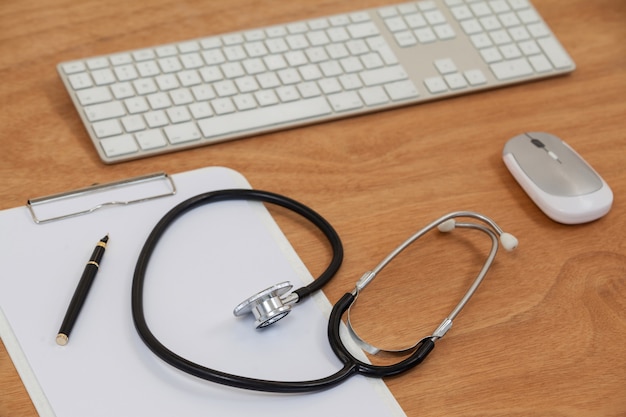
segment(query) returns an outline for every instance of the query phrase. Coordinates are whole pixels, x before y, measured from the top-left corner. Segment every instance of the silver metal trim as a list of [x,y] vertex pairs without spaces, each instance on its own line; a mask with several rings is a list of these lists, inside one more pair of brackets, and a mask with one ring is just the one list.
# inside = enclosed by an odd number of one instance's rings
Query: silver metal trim
[[[143,202],[176,194],[177,190],[173,180],[167,173],[161,172],[104,184],[98,184],[72,191],[65,192],[37,198],[29,199],[26,204],[33,220],[37,224],[42,224],[54,221],[61,220],[77,216],[91,213],[106,206],[127,205]],[[161,180],[169,182],[170,190],[168,193],[159,194],[132,200],[103,202],[88,209],[48,218],[42,219],[37,217],[34,207],[81,196],[99,191],[121,188],[126,186]]]

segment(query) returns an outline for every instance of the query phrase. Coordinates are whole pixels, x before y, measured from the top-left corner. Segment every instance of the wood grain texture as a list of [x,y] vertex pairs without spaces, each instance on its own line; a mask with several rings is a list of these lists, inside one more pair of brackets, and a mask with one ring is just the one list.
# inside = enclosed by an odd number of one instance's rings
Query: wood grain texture
[[[475,210],[487,214],[520,239],[519,251],[500,254],[484,283],[424,364],[409,373],[386,381],[408,416],[626,416],[626,186],[626,3],[622,0],[537,0],[533,2],[575,60],[578,69],[571,75],[452,99],[266,135],[107,167],[99,161],[55,69],[58,62],[209,35],[388,4],[390,0],[232,1],[170,0],[136,1],[4,0],[0,9],[0,146],[0,210],[21,205],[29,198],[163,170],[172,173],[213,165],[229,166],[245,175],[254,187],[283,193],[311,205],[331,221],[344,240],[346,259],[339,274],[325,292],[332,303],[352,288],[356,280],[413,232],[448,211]],[[468,231],[455,237],[431,235],[405,252],[366,292],[353,312],[356,326],[365,336],[391,347],[409,343],[433,330],[456,303],[480,267],[488,242]],[[534,206],[507,171],[500,156],[505,140],[519,133],[534,130],[551,132],[565,139],[594,166],[615,191],[614,209],[603,219],[586,225],[566,226],[552,222]],[[2,344],[0,348],[0,417],[33,417],[37,414]],[[275,216],[313,274],[327,263],[328,251],[314,231],[278,209]]]

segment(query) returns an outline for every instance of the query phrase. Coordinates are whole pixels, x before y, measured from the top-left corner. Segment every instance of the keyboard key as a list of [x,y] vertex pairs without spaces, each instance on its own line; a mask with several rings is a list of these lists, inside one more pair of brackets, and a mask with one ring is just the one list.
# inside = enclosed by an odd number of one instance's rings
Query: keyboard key
[[206,67],[199,70],[200,75],[205,83],[210,83],[224,79],[223,78],[223,74],[216,65],[211,67]]
[[424,18],[422,14],[416,13],[404,17],[407,22],[409,27],[413,29],[421,28],[427,26],[428,24]]
[[365,105],[370,106],[380,105],[389,102],[389,98],[381,86],[376,86],[372,87],[365,88],[359,91],[359,93]]
[[384,21],[389,31],[393,32],[397,32],[406,30],[408,28],[403,18],[401,17],[390,17],[392,18],[388,18]]
[[224,63],[227,60],[220,49],[210,49],[212,50],[204,51],[202,52],[202,56],[205,61],[208,65],[212,65]]
[[142,97],[135,97],[125,100],[124,102],[127,109],[130,114],[135,114],[145,112],[151,109],[150,108],[146,99]]
[[298,85],[297,88],[303,98],[307,98],[316,97],[322,94],[316,83],[310,82],[306,82]]
[[436,5],[434,1],[426,0],[421,0],[423,1],[418,1],[418,6],[421,11],[426,11],[436,9],[437,6]]
[[178,73],[178,78],[181,85],[185,87],[188,87],[201,84],[202,81],[200,76],[196,70],[189,70]]
[[470,85],[475,86],[482,85],[487,83],[487,79],[482,71],[478,69],[471,69],[473,70],[468,70],[464,72],[464,75],[466,79]]
[[145,79],[141,79],[133,81],[133,86],[138,95],[144,95],[152,93],[157,93],[158,89],[155,82],[150,78]]
[[144,50],[139,50],[132,53],[134,60],[140,62],[140,61],[144,61],[152,59],[154,59],[156,56],[153,50],[149,49],[142,49]]
[[119,135],[119,134],[123,133],[122,129],[119,122],[116,119],[97,122],[92,125],[95,133],[98,138],[103,138],[111,136]]
[[207,102],[197,102],[199,103],[194,103],[189,106],[189,109],[192,115],[196,119],[200,119],[213,116],[212,110],[210,106]]
[[379,30],[375,24],[371,22],[366,22],[360,23],[350,25],[346,28],[350,34],[352,38],[356,39],[370,37],[379,34]]
[[236,111],[236,109],[231,99],[227,98],[219,98],[212,101],[211,104],[216,115],[222,115],[232,113]]
[[166,91],[175,89],[180,87],[177,77],[173,74],[166,74],[158,76],[155,80],[161,91]]
[[446,19],[442,13],[438,10],[432,10],[434,11],[429,11],[423,14],[428,23],[432,25],[436,25],[444,23],[446,23]]
[[455,90],[467,87],[467,83],[465,79],[461,74],[457,73],[452,73],[454,74],[450,74],[444,75],[444,80],[445,78],[446,83],[450,88],[451,90]]
[[253,30],[249,31],[244,34],[246,41],[257,41],[265,39],[265,35],[263,31],[263,30],[258,29],[260,30]]
[[522,54],[518,47],[514,44],[509,44],[502,46],[499,48],[500,52],[505,59],[519,58]]
[[149,112],[143,115],[147,123],[150,128],[156,128],[165,126],[169,124],[169,121],[167,117],[165,112],[161,110]]
[[297,70],[293,68],[288,68],[278,72],[278,76],[283,84],[286,85],[293,84],[297,83],[301,81],[301,78]]
[[573,63],[563,49],[557,42],[554,38],[542,38],[537,41],[544,52],[547,55],[554,67],[558,69],[569,68],[573,66]]
[[113,94],[116,99],[121,100],[126,98],[133,97],[135,93],[131,83],[127,82],[122,82],[124,83],[119,83],[111,85],[110,87]]
[[93,86],[92,78],[87,73],[81,72],[82,73],[77,73],[69,76],[69,82],[74,90],[77,90],[87,88]]
[[343,89],[342,88],[340,84],[336,78],[326,78],[324,79],[319,81],[318,83],[324,94],[331,94],[339,92]]
[[388,45],[384,45],[375,50],[379,53],[386,65],[394,65],[399,63],[398,59],[393,51]]
[[498,14],[510,11],[511,10],[506,0],[494,0],[490,2],[490,6],[494,13]]
[[84,111],[87,118],[90,122],[92,122],[119,117],[126,115],[126,112],[122,103],[118,102],[107,102],[109,103],[97,104],[84,107]]
[[350,23],[350,20],[348,16],[344,14],[345,15],[341,15],[331,16],[329,20],[332,26],[342,26],[346,25]]
[[178,51],[176,47],[172,45],[164,45],[166,46],[161,46],[156,48],[155,51],[158,57],[165,57],[172,56],[176,55]]
[[354,57],[351,57],[345,58],[340,61],[340,64],[345,72],[347,73],[351,73],[360,71],[364,68],[361,62],[358,57]]
[[131,115],[133,116],[128,116],[121,119],[122,124],[126,132],[131,133],[143,130],[146,128],[146,125],[143,118],[138,115]]
[[119,81],[128,81],[136,79],[138,77],[138,73],[133,65],[122,65],[114,68],[115,75]]
[[453,15],[456,19],[460,21],[461,20],[468,19],[473,17],[473,14],[469,8],[465,5],[458,5],[460,6],[452,7],[450,10]]
[[213,84],[215,91],[219,97],[226,97],[231,96],[237,94],[237,88],[234,82],[230,80],[224,80]]
[[434,64],[440,74],[446,74],[453,73],[457,71],[457,68],[452,59],[448,58],[442,58],[444,59],[439,59],[434,61]]
[[552,66],[548,60],[544,55],[534,55],[536,56],[529,57],[529,61],[536,72],[540,73],[547,72],[552,70]]
[[404,3],[406,4],[402,4],[398,5],[398,10],[400,14],[405,15],[413,13],[416,13],[418,10],[416,5],[411,3]]
[[492,63],[500,61],[503,59],[502,56],[499,51],[496,47],[489,47],[491,48],[487,48],[480,50],[480,53],[486,63]]
[[362,88],[363,84],[357,74],[344,74],[338,78],[340,83],[345,90],[352,90]]
[[91,74],[96,85],[100,86],[105,85],[112,84],[116,82],[115,76],[111,70],[107,68],[103,68],[92,72]]
[[466,34],[469,35],[480,33],[484,30],[483,29],[479,22],[475,19],[470,19],[461,22],[461,26]]
[[322,73],[317,65],[305,65],[307,66],[300,67],[298,70],[303,80],[308,81],[317,80],[323,77]]
[[180,106],[176,107],[167,108],[166,112],[171,122],[171,123],[175,124],[185,122],[191,120],[191,116],[189,112],[185,106]]
[[209,138],[218,137],[233,132],[241,132],[253,130],[265,127],[278,126],[285,123],[289,123],[306,120],[326,115],[331,114],[331,109],[325,98],[320,97],[268,107],[261,107],[242,113],[235,113],[213,118],[200,120],[198,123],[204,137]]
[[189,104],[193,102],[194,98],[189,89],[181,88],[182,89],[177,89],[170,92],[169,94],[174,105],[180,105]]
[[100,142],[100,144],[103,150],[108,157],[114,157],[122,155],[131,154],[136,153],[139,149],[137,144],[134,139],[132,135],[128,134],[119,136],[102,139]]
[[527,10],[519,11],[517,14],[521,21],[526,24],[539,22],[541,19],[537,13],[534,10],[530,9],[525,9]]
[[256,41],[254,42],[246,43],[244,46],[246,53],[247,51],[247,56],[252,58],[265,56],[269,53],[267,49],[262,41]]
[[231,79],[239,77],[245,75],[245,71],[241,63],[237,62],[231,62],[220,65],[220,69],[226,78]]
[[134,61],[129,53],[118,53],[120,54],[115,54],[110,56],[109,59],[112,65],[116,66],[119,65],[123,65],[130,64]]
[[508,30],[510,35],[514,41],[519,42],[527,40],[529,40],[531,37],[529,33],[525,27],[521,26],[516,26],[518,27],[513,27]]
[[446,23],[447,24],[444,24],[438,25],[433,28],[439,40],[448,40],[453,39],[457,36],[455,32],[450,25]]
[[519,19],[515,13],[511,12],[507,13],[504,13],[499,15],[498,17],[502,24],[506,27],[515,27],[521,24],[520,20]]
[[164,128],[165,134],[170,143],[177,144],[197,140],[199,140],[202,136],[199,130],[194,122],[189,122],[191,123],[187,123],[176,125],[172,125]]
[[365,41],[361,39],[355,39],[357,40],[353,40],[346,42],[346,46],[351,55],[361,55],[370,52],[370,50]]
[[97,87],[79,91],[75,94],[83,106],[105,102],[113,99],[112,95],[109,89],[105,87]]
[[391,67],[387,67],[376,69],[364,71],[359,74],[365,85],[370,86],[378,84],[383,84],[394,81],[402,80],[408,78],[408,76],[404,69],[400,66],[393,66]]
[[271,90],[267,90],[263,91],[260,91],[255,93],[255,97],[258,102],[260,106],[268,106],[276,104],[280,101],[279,100],[276,94]]
[[266,71],[266,68],[262,60],[258,58],[254,58],[256,59],[250,59],[246,60],[242,63],[247,74],[251,75],[255,75]]
[[486,16],[491,14],[491,11],[489,7],[486,2],[482,1],[481,2],[477,2],[470,5],[470,7],[472,11],[475,16]]
[[355,23],[364,22],[368,21],[371,19],[368,12],[364,11],[360,11],[358,12],[350,13],[350,20]]
[[395,38],[397,43],[400,47],[409,47],[417,44],[417,40],[411,31],[404,31],[395,34]]
[[140,147],[144,150],[148,150],[163,147],[167,145],[167,141],[163,134],[160,130],[148,130],[150,131],[140,132],[135,134],[135,137]]
[[168,94],[161,92],[159,93],[155,93],[147,96],[148,101],[150,106],[152,110],[156,110],[168,108],[173,105]]
[[448,90],[447,84],[445,82],[443,78],[439,76],[425,78],[424,83],[431,94],[436,94],[444,92]]
[[533,73],[533,69],[525,58],[519,58],[514,60],[495,63],[490,65],[490,67],[496,77],[500,80],[506,80],[520,77],[532,74]]
[[425,27],[427,28],[423,28],[415,30],[415,34],[420,43],[424,44],[433,42],[437,40],[436,34],[434,32],[430,27]]
[[534,40],[530,40],[519,43],[519,46],[523,53],[528,56],[541,53],[541,50],[538,45]]
[[364,105],[357,92],[343,92],[343,93],[335,94],[328,96],[328,99],[334,111],[340,112],[357,109]]
[[393,101],[403,100],[416,97],[420,94],[414,84],[409,80],[404,81],[400,81],[385,85],[384,87],[387,93]]
[[249,110],[258,106],[254,98],[251,94],[242,94],[237,96],[233,97],[233,101],[238,111],[242,111]]
[[374,52],[367,54],[360,57],[361,60],[364,66],[368,69],[373,69],[382,67],[384,64],[379,54],[375,52]]
[[80,61],[76,61],[78,62],[72,62],[61,65],[63,69],[66,74],[72,74],[85,71],[86,69],[84,63]]

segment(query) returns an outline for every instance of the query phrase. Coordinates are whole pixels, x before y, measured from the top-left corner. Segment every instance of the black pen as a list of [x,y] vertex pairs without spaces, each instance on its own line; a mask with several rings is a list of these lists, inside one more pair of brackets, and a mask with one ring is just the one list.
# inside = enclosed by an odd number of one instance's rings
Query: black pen
[[89,260],[86,265],[80,280],[72,298],[56,339],[57,344],[63,346],[68,343],[70,333],[75,323],[79,313],[84,303],[92,284],[99,269],[99,265],[105,251],[109,236],[105,235],[97,244]]

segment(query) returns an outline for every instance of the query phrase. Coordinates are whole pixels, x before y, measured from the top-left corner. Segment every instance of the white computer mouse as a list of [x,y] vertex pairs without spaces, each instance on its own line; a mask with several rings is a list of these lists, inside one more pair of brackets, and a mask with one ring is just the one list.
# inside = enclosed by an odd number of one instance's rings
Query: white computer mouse
[[578,224],[593,221],[607,214],[613,203],[613,194],[609,186],[600,176],[582,157],[563,141],[552,134],[540,132],[527,132],[514,137],[507,142],[503,150],[503,159],[509,171],[538,207],[551,219],[564,224]]

